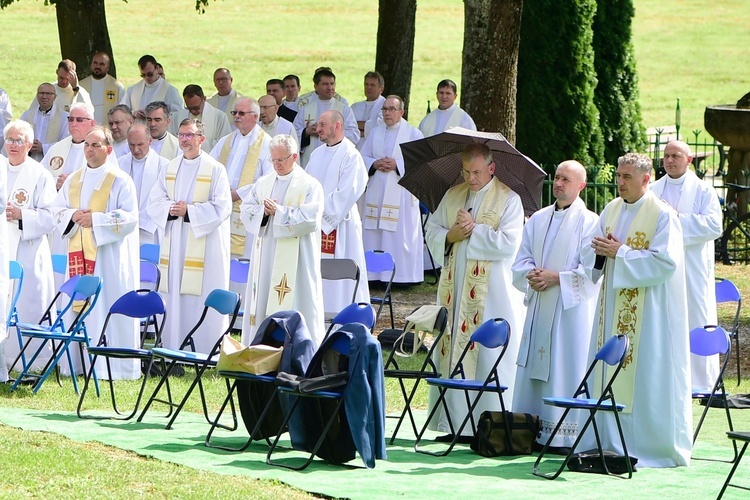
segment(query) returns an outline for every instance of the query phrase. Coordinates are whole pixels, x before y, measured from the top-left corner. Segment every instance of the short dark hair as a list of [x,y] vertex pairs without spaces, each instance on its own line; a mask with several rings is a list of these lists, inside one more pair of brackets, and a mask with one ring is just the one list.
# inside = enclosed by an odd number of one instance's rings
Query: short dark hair
[[371,79],[377,79],[380,87],[384,87],[384,78],[379,72],[375,71],[370,71],[365,74],[364,79],[364,80]]
[[121,112],[133,119],[133,116],[131,108],[127,105],[123,104],[118,104],[110,109],[107,114],[107,118],[108,117],[112,116],[115,112]]
[[169,118],[171,115],[171,111],[167,103],[163,101],[153,101],[146,106],[145,110],[146,114],[148,114],[158,109],[162,109],[166,117]]
[[196,84],[189,84],[184,88],[183,93],[183,97],[193,97],[197,96],[204,100],[205,96],[202,87]]
[[453,92],[457,94],[457,86],[455,82],[449,79],[444,79],[439,82],[437,86],[437,91],[438,91],[442,88],[446,87],[450,88],[454,91]]
[[76,69],[76,65],[72,60],[68,59],[63,59],[58,65],[57,69],[63,69],[68,72],[77,70]]
[[266,86],[273,85],[279,85],[282,89],[283,90],[285,85],[284,84],[283,80],[275,78],[271,78],[273,79],[269,79],[266,83]]
[[282,81],[284,82],[287,80],[288,80],[292,79],[296,81],[298,88],[300,85],[300,81],[298,76],[293,74],[289,74],[284,77]]
[[152,63],[156,68],[157,63],[158,64],[154,56],[150,55],[146,54],[148,55],[143,55],[138,61],[138,67],[140,68],[144,68],[148,63]]
[[314,74],[313,81],[316,86],[320,81],[322,77],[331,77],[335,80],[335,75],[330,69],[326,68],[321,68]]
[[205,127],[204,123],[200,120],[193,118],[184,118],[179,125],[179,127],[194,125],[197,129],[200,136],[205,136]]

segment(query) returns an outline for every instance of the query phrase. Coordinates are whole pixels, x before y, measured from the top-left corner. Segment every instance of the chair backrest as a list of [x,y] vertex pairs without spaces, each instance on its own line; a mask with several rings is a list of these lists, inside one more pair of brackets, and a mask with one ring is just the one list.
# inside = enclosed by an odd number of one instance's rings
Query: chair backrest
[[741,295],[739,290],[733,282],[727,279],[720,278],[716,278],[715,284],[716,300],[717,303],[734,302],[741,302]]
[[17,312],[17,303],[19,299],[23,284],[24,270],[22,264],[12,259],[9,263],[9,279],[15,281],[9,312],[6,322],[6,328],[10,325],[18,321]]
[[716,354],[720,354],[728,356],[731,348],[731,342],[728,334],[721,326],[706,326],[694,328],[690,333],[690,350],[692,354],[700,356],[711,356]]
[[353,303],[356,297],[356,293],[360,279],[360,270],[358,265],[353,259],[321,259],[321,277],[325,280],[350,280],[354,281],[352,300]]
[[242,259],[231,259],[230,264],[230,272],[229,276],[230,282],[239,283],[247,283],[249,275],[250,263],[248,260]]
[[[149,318],[153,318],[154,332],[153,344],[159,347],[164,324],[166,319],[166,307],[163,299],[158,292],[151,290],[136,290],[127,292],[115,301],[110,308],[103,326],[99,344],[102,345],[108,344],[106,333],[109,322],[112,315],[121,315],[136,319]],[[141,334],[140,346],[144,348],[144,343],[147,337],[149,326],[149,321],[143,323]],[[157,317],[161,315],[161,322]]]
[[391,254],[383,250],[367,250],[365,253],[365,260],[368,273],[371,272],[379,273],[391,271],[391,282],[395,273],[395,262]]
[[370,330],[374,329],[376,319],[374,310],[370,304],[366,303],[352,303],[340,311],[333,319],[330,325],[344,325],[350,323],[360,323],[364,325]]
[[157,264],[153,263],[153,262],[141,259],[140,262],[140,282],[152,284],[151,289],[155,291],[159,289],[161,274],[160,270]]
[[160,249],[160,245],[156,244],[143,244],[140,248],[140,259],[148,261],[158,265],[159,263]]
[[222,340],[225,335],[231,333],[232,327],[239,313],[241,300],[239,293],[220,289],[215,289],[209,293],[204,302],[204,309],[199,319],[186,336],[180,346],[180,351],[190,347],[195,353],[195,343],[193,339],[193,335],[201,326],[205,319],[209,309],[213,309],[222,315],[230,315],[227,329],[222,333],[209,354],[212,356],[219,351]]
[[595,361],[602,361],[612,366],[623,363],[627,354],[629,343],[629,338],[625,335],[614,335],[598,350],[595,356]]
[[500,347],[506,347],[510,336],[510,326],[508,322],[502,318],[494,318],[486,321],[479,326],[473,333],[470,338],[470,342],[474,342],[480,344],[488,349],[492,349]]
[[52,258],[53,272],[59,274],[65,274],[67,269],[68,260],[68,256],[64,254],[52,254],[51,257]]
[[59,321],[65,314],[65,313],[73,307],[75,301],[85,300],[84,305],[78,313],[68,329],[71,332],[81,329],[84,324],[85,319],[90,313],[98,301],[102,286],[102,278],[98,276],[86,275],[80,275],[72,277],[69,281],[77,277],[72,295],[67,303],[58,316]]

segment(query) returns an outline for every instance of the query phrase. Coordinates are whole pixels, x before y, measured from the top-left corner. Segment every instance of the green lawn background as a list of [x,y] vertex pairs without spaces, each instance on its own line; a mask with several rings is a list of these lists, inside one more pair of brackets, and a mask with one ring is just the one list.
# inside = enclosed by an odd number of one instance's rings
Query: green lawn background
[[[214,91],[210,78],[215,67],[226,66],[232,70],[237,90],[257,98],[262,93],[266,79],[296,72],[301,78],[304,91],[312,90],[311,74],[318,65],[330,65],[338,77],[338,91],[351,102],[362,100],[362,76],[374,66],[378,11],[376,0],[342,0],[332,4],[304,0],[274,3],[227,0],[212,2],[203,16],[196,13],[191,0],[153,1],[146,0],[110,1],[106,3],[111,36],[120,79],[127,85],[138,81],[137,58],[149,52],[165,65],[168,79],[181,90],[188,83],[200,83],[208,93]],[[683,132],[703,128],[703,110],[707,104],[734,102],[750,90],[747,73],[747,48],[750,44],[750,11],[745,0],[669,0],[661,1],[635,0],[636,12],[633,29],[645,126],[673,124],[676,99],[681,98]],[[52,79],[60,57],[54,7],[45,7],[40,0],[20,0],[0,13],[0,30],[3,34],[4,57],[0,58],[0,85],[10,93],[16,118],[28,107],[38,83]],[[411,104],[411,122],[422,118],[429,98],[435,107],[434,86],[442,78],[460,79],[463,20],[463,3],[455,0],[422,0],[418,3]]]

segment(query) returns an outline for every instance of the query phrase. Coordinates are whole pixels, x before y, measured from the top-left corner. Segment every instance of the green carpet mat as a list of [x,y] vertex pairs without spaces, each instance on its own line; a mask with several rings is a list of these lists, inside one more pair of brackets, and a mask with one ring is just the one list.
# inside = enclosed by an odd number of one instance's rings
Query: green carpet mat
[[[266,443],[255,443],[244,453],[233,453],[207,448],[203,444],[208,427],[200,415],[183,413],[170,431],[164,430],[164,420],[154,414],[142,423],[104,420],[80,420],[72,413],[6,408],[0,408],[0,420],[3,424],[28,430],[58,433],[76,441],[93,441],[194,468],[223,474],[246,475],[256,478],[275,479],[310,492],[345,498],[444,498],[455,494],[465,498],[492,498],[501,496],[505,499],[574,496],[576,500],[600,498],[715,498],[731,466],[726,463],[694,459],[691,466],[671,469],[639,469],[631,480],[592,474],[564,472],[555,482],[536,477],[530,474],[535,456],[484,458],[474,454],[466,445],[460,445],[446,458],[436,458],[414,453],[412,439],[400,439],[388,449],[388,460],[378,461],[375,469],[365,470],[359,457],[345,466],[331,465],[317,459],[302,473],[265,465]],[[730,441],[718,441],[720,432],[713,433],[715,442],[699,443],[693,456],[725,459],[731,455]],[[243,442],[247,435],[240,422],[240,432],[217,432],[215,436],[226,444]],[[740,465],[734,481],[749,477],[749,461]],[[730,489],[724,498],[741,498],[746,492]],[[748,420],[743,414],[735,428],[748,429]],[[551,470],[561,458],[551,457],[544,470]],[[292,452],[278,457],[302,457],[302,453]],[[410,437],[408,430],[403,430],[404,437]],[[393,426],[393,419],[388,419],[389,428]]]

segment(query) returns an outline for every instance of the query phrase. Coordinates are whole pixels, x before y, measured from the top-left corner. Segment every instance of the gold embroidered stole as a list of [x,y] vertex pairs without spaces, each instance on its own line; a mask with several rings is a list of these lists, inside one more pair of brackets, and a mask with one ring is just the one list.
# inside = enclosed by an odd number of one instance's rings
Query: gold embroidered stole
[[[258,317],[262,319],[278,311],[294,309],[294,299],[299,258],[299,237],[277,238],[273,233],[274,229],[273,222],[270,217],[264,235],[255,238],[254,243],[251,296],[249,300],[250,324],[254,326]],[[282,205],[290,207],[298,207],[304,203],[307,190],[308,180],[303,172],[295,167]],[[277,177],[274,173],[258,179],[256,192],[259,200],[271,197]],[[260,265],[269,266],[271,259],[273,268],[271,274],[271,279],[266,289],[260,291],[259,284]],[[276,238],[275,252],[273,256],[264,256],[262,252],[262,243],[265,238]],[[265,293],[268,298],[265,311],[258,310],[257,301],[257,293]],[[280,217],[278,211],[274,217]]]
[[[237,255],[244,256],[245,250],[246,231],[243,223],[240,218],[240,208],[242,200],[233,201],[233,207],[230,221],[231,235],[231,253]],[[256,174],[264,136],[260,132],[255,142],[248,148],[238,186],[238,188],[253,183]],[[231,137],[228,137],[221,150],[218,161],[226,167],[231,148]],[[235,137],[239,138],[239,131]]]
[[[438,287],[438,297],[439,305],[445,306],[448,311],[448,318],[452,323],[455,316],[454,307],[457,300],[459,307],[456,322],[448,331],[453,333],[458,338],[452,339],[452,335],[445,335],[439,352],[441,373],[446,375],[452,372],[460,354],[469,341],[470,337],[483,320],[485,303],[489,286],[492,261],[467,259],[461,298],[454,296],[454,286],[456,263],[456,254],[459,244],[454,242],[449,252],[448,262],[442,273]],[[489,225],[495,230],[499,228],[500,219],[510,191],[508,187],[493,177],[491,184],[475,214],[475,223]],[[458,210],[464,208],[469,193],[468,184],[464,183],[446,192],[445,200],[447,217],[454,217]],[[478,349],[471,349],[463,361],[465,377],[471,378],[475,377],[478,354]]]
[[[616,264],[616,260],[608,259],[604,272],[604,285],[600,294],[598,331],[597,332],[597,348],[601,347],[607,339],[604,339],[607,292],[616,293],[610,334],[627,334],[630,340],[629,351],[622,370],[613,386],[613,390],[618,403],[626,404],[625,413],[631,413],[634,397],[635,383],[640,335],[643,323],[643,314],[646,291],[646,287],[607,290],[607,279]],[[625,244],[634,250],[648,250],[656,230],[657,221],[661,211],[661,202],[655,196],[648,196],[639,209],[629,227]],[[613,200],[608,208],[605,221],[605,235],[614,231],[625,204],[621,197]],[[598,366],[595,376],[595,392],[600,395],[604,376]]]
[[[109,110],[119,102],[119,95],[120,89],[117,84],[117,80],[110,75],[106,75],[104,78],[104,93],[102,97],[102,115],[106,120]],[[80,81],[79,85],[92,95],[93,78],[90,76]]]
[[[92,228],[79,227],[77,233],[68,240],[68,268],[69,278],[78,275],[93,275],[97,253],[97,247],[94,240]],[[116,177],[113,171],[108,171],[99,188],[93,191],[87,208],[93,213],[105,212],[112,187]],[[82,168],[71,174],[68,196],[70,208],[77,209],[81,207],[81,194],[83,183],[83,173],[87,168]]]
[[72,139],[70,136],[52,145],[48,151],[47,155],[50,157],[49,164],[45,165],[49,170],[55,179],[62,174],[64,165],[69,155],[73,144]]
[[[206,241],[207,237],[195,238],[192,226],[188,226],[188,238],[185,250],[185,258],[182,270],[182,276],[179,294],[202,296]],[[208,202],[213,175],[213,167],[211,163],[201,160],[195,182],[191,204]],[[160,267],[163,278],[160,284],[160,291],[169,293],[168,284],[171,249],[171,231],[166,231],[160,248]],[[176,200],[175,196],[176,182],[182,160],[178,161],[173,161],[168,164],[166,175],[166,184],[168,197],[172,200]],[[173,220],[173,224],[181,224],[181,219]]]
[[[52,144],[58,141],[60,132],[62,125],[61,113],[56,111],[54,105],[50,111],[50,118],[43,143],[48,144]],[[35,109],[28,114],[29,122],[33,130],[36,127],[35,122],[36,124],[37,115],[42,113],[36,105]]]
[[[130,97],[131,110],[137,110],[141,109],[141,101],[146,89],[146,84],[144,79],[135,84]],[[151,102],[164,101],[168,90],[168,83],[163,77],[158,80],[158,86],[152,98]],[[143,108],[145,108],[144,104]]]

